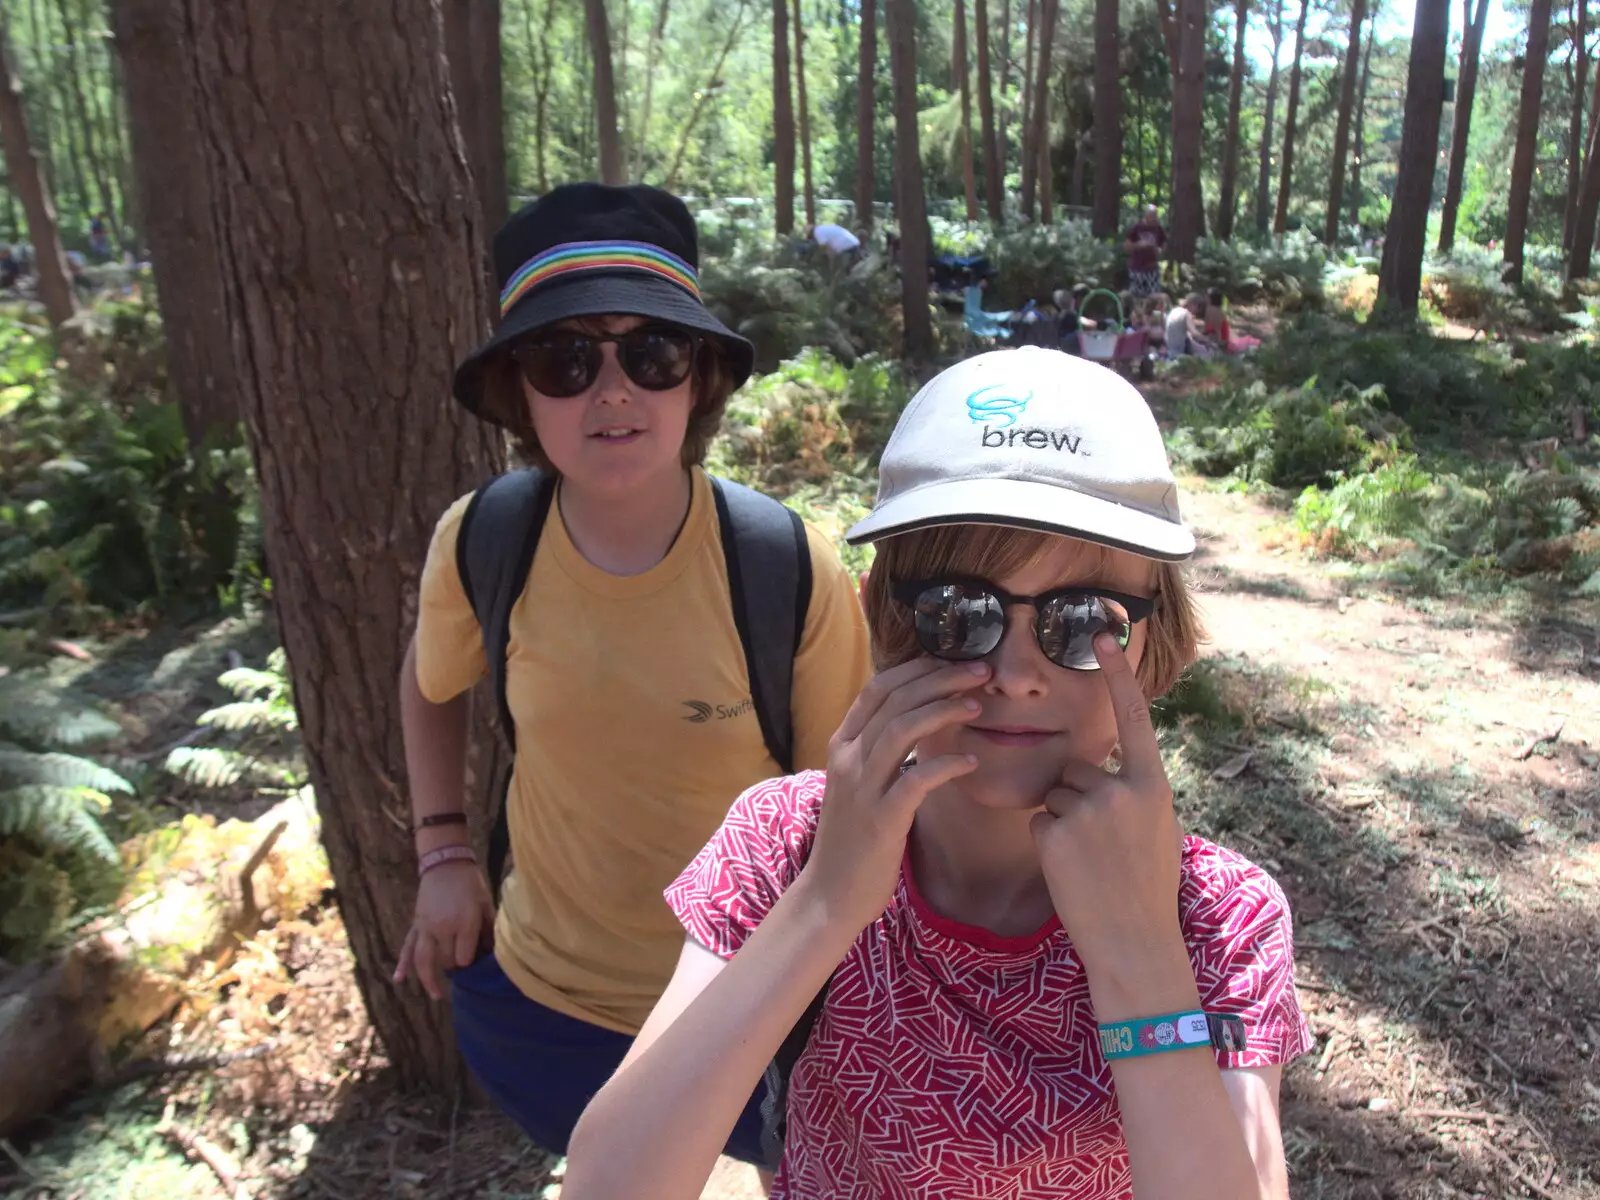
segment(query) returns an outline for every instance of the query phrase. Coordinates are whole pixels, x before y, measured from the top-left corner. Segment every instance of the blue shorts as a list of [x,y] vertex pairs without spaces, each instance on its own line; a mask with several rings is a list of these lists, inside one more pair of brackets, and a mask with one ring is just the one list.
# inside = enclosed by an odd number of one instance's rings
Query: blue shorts
[[[537,1145],[565,1155],[573,1128],[588,1102],[614,1072],[633,1043],[631,1037],[561,1014],[526,997],[500,968],[492,952],[450,975],[454,1027],[463,1057],[496,1106],[516,1122]],[[729,1156],[762,1167],[760,1102],[767,1093],[763,1082],[742,1113],[725,1151]]]

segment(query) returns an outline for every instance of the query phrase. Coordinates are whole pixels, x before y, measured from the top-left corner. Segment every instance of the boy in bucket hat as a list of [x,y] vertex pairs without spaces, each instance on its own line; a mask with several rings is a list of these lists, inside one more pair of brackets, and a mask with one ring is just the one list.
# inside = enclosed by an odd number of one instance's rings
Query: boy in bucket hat
[[[458,368],[454,394],[469,410],[510,430],[538,470],[504,476],[450,507],[438,524],[423,573],[417,628],[402,674],[403,717],[420,874],[416,916],[395,971],[440,998],[447,974],[457,1035],[465,1058],[492,1098],[544,1147],[562,1152],[583,1105],[617,1066],[670,976],[682,936],[661,892],[719,825],[733,796],[758,779],[825,762],[827,743],[869,670],[865,628],[851,582],[827,540],[774,501],[708,476],[700,466],[730,393],[750,375],[753,349],[704,308],[698,294],[696,226],[681,200],[654,188],[577,184],[558,188],[514,216],[494,239],[503,318],[493,337]],[[488,878],[470,848],[463,799],[467,689],[488,673],[516,756],[503,810],[513,869],[502,881],[493,848]],[[759,1161],[759,1094],[728,1140],[730,1152]],[[490,897],[501,883],[498,917]]]
[[772,1195],[781,1198],[964,1200],[1288,1198],[1276,1099],[1282,1067],[1311,1044],[1294,992],[1290,912],[1275,881],[1235,853],[1180,832],[1148,707],[1193,659],[1200,630],[1179,565],[1193,550],[1157,426],[1138,391],[1102,366],[1032,346],[975,356],[935,377],[906,408],[883,455],[877,505],[847,536],[879,545],[864,595],[877,669],[832,742],[826,771],[767,781],[741,796],[716,836],[666,893],[688,934],[676,974],[622,1067],[587,1110],[573,1137],[564,1200],[693,1200],[763,1065],[821,986],[827,995],[792,1075],[785,1150]]

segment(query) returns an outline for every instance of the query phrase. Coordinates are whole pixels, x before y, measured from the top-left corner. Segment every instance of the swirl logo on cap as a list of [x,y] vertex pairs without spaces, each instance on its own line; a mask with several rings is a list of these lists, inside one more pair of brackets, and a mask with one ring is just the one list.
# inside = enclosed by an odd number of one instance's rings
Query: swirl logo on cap
[[1007,394],[1003,385],[990,385],[971,392],[966,401],[970,420],[976,424],[996,423],[1000,428],[1009,428],[1015,424],[1033,396],[1032,390],[1019,397]]

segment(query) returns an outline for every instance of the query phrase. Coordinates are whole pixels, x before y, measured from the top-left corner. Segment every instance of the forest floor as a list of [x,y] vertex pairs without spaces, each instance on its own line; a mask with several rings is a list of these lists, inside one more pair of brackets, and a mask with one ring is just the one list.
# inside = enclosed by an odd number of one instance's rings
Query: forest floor
[[[1267,866],[1286,888],[1296,917],[1299,995],[1317,1044],[1285,1073],[1281,1121],[1295,1196],[1305,1198],[1600,1197],[1600,605],[1514,583],[1444,596],[1404,592],[1382,582],[1382,563],[1335,564],[1307,554],[1278,499],[1186,479],[1185,514],[1202,539],[1196,569],[1210,641],[1191,681],[1165,704],[1167,760],[1185,823]],[[230,1046],[271,1044],[265,1054],[202,1073],[170,1074],[82,1098],[22,1141],[0,1145],[0,1193],[32,1200],[178,1198],[540,1197],[553,1194],[552,1161],[494,1114],[396,1095],[357,993],[337,909],[331,905],[269,929],[248,946],[203,1019]],[[205,667],[124,697],[146,747],[165,746],[190,725],[225,646],[256,648],[264,631],[232,627],[199,638]],[[758,1197],[753,1172],[725,1161],[706,1196],[727,1200]]]

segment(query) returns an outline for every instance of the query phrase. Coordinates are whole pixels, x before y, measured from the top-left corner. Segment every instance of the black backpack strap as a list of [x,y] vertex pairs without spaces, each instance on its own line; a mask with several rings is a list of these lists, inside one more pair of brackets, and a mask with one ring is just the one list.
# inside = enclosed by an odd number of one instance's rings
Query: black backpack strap
[[792,701],[794,663],[802,638],[812,590],[812,563],[804,524],[798,515],[774,499],[733,482],[713,477],[711,481],[729,580],[733,614],[750,678],[752,700],[765,744],[785,774],[795,770]]
[[[456,562],[462,585],[479,623],[502,731],[514,754],[517,739],[506,692],[506,655],[510,638],[510,615],[527,582],[542,530],[556,492],[555,478],[532,468],[499,476],[475,492],[462,519],[457,535]],[[501,791],[501,803],[490,838],[488,876],[497,892],[510,848],[506,798],[510,780],[509,769]]]
[[824,1007],[831,983],[831,975],[791,1030],[767,1067],[765,1074],[766,1089],[759,1106],[762,1122],[760,1138],[763,1153],[768,1168],[775,1173],[781,1163],[787,1131],[787,1115],[790,1083],[795,1066],[808,1045],[811,1035]]

